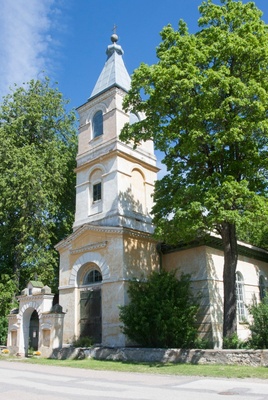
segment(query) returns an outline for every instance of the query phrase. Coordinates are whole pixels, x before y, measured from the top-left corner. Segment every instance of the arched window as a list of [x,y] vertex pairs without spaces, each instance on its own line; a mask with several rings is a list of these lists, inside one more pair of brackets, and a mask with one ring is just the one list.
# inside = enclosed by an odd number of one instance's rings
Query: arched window
[[95,138],[103,134],[103,115],[102,111],[98,111],[94,114],[92,122],[93,138]]
[[260,300],[263,301],[263,300],[266,295],[266,290],[265,279],[263,275],[262,274],[259,278],[259,286]]
[[145,180],[143,175],[140,170],[139,170],[135,168],[132,170],[131,179],[131,189],[133,200],[133,210],[136,212],[141,213],[145,213]]
[[83,282],[84,285],[87,285],[97,283],[102,281],[102,276],[100,272],[98,270],[94,269],[95,270],[90,270],[85,276]]
[[244,282],[242,274],[239,272],[237,272],[236,275],[236,297],[237,313],[237,317],[239,322],[243,322],[245,320],[246,316],[245,302],[244,289]]

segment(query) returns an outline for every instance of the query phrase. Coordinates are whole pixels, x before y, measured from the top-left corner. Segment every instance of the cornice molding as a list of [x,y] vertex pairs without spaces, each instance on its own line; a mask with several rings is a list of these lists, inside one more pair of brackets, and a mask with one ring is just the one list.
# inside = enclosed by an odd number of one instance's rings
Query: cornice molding
[[86,246],[81,247],[76,249],[70,250],[70,253],[73,254],[77,254],[85,252],[90,251],[101,248],[105,248],[106,247],[108,242],[106,241],[102,241],[104,242],[98,242],[90,244]]
[[99,160],[103,162],[108,159],[114,157],[120,157],[126,160],[141,166],[145,169],[152,171],[156,173],[160,170],[157,166],[151,164],[151,163],[141,159],[141,158],[137,157],[137,154],[129,154],[126,150],[126,152],[122,149],[118,149],[116,145],[118,144],[122,145],[122,143],[117,139],[107,143],[101,148],[99,150],[99,155],[95,148],[95,150],[91,150],[84,154],[80,155],[77,159],[77,166],[74,171],[77,172],[87,168],[91,165],[95,164]]
[[84,112],[88,110],[98,104],[104,101],[109,98],[114,96],[114,93],[118,94],[122,97],[126,96],[126,91],[117,86],[112,86],[103,92],[91,98],[80,106],[76,108],[76,109],[78,113],[82,111]]
[[158,242],[153,238],[151,233],[144,232],[129,228],[123,227],[98,226],[90,224],[85,224],[74,231],[70,236],[58,243],[55,247],[56,250],[67,249],[69,248],[71,254],[81,253],[86,250],[90,251],[96,248],[102,248],[108,246],[108,241],[99,242],[95,243],[92,243],[87,246],[82,247],[78,249],[71,249],[72,242],[84,233],[88,231],[95,232],[99,232],[107,234],[108,233],[126,235],[132,237],[145,239],[155,243]]
[[90,224],[86,224],[78,228],[70,235],[65,239],[58,243],[55,247],[56,250],[59,250],[65,248],[71,247],[71,242],[78,238],[79,236],[88,231],[97,232],[109,233],[113,233],[122,234],[123,232],[123,227],[115,227],[99,226]]
[[[207,236],[207,237],[186,243],[182,242],[177,244],[173,246],[171,245],[167,245],[163,243],[159,245],[159,249],[161,246],[161,253],[165,254],[182,251],[196,247],[204,246],[214,248],[223,252],[223,247],[221,238],[214,235]],[[268,251],[264,250],[265,249],[260,248],[238,241],[238,255],[259,260],[260,261],[268,262]]]

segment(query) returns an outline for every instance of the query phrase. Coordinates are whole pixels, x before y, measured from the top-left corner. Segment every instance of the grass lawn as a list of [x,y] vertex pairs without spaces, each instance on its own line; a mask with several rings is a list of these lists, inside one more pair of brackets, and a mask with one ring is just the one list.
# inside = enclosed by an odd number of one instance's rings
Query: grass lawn
[[[103,361],[90,359],[78,360],[56,360],[37,358],[30,358],[19,361],[23,362],[47,365],[98,370],[105,370],[125,372],[146,373],[155,374],[178,375],[215,377],[222,378],[249,378],[268,379],[268,367],[237,366],[231,365],[204,365],[182,364],[143,363],[137,363],[114,361]],[[0,360],[16,361],[16,358],[0,356]]]

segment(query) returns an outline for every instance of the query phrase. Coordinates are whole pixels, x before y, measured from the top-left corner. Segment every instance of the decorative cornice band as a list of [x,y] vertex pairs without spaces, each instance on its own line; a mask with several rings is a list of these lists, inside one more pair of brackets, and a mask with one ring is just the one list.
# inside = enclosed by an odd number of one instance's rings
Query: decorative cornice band
[[55,246],[56,250],[58,250],[62,248],[67,248],[71,246],[71,242],[81,235],[83,233],[89,230],[92,231],[96,232],[115,233],[123,233],[123,228],[121,227],[114,227],[100,226],[89,224],[85,224],[76,229],[74,232],[65,239],[60,242]]
[[99,242],[90,244],[86,246],[80,247],[82,248],[75,249],[70,251],[71,254],[76,254],[80,253],[97,249],[106,247],[108,242],[106,241],[102,241],[104,242]]
[[[156,243],[157,241],[153,238],[151,233],[124,227],[115,227],[87,224],[85,224],[74,231],[69,237],[59,243],[54,247],[58,250],[64,248],[70,248],[73,240],[74,240],[78,237],[83,233],[87,231],[102,232],[107,233],[124,234],[128,234],[129,236],[143,238],[151,241]],[[77,251],[78,253],[83,252],[86,247],[83,247]],[[92,243],[92,246],[99,244]],[[91,251],[94,248],[90,248]],[[104,242],[99,242],[103,244]],[[107,242],[104,244],[107,245]],[[76,251],[75,248],[73,251]],[[100,247],[104,247],[103,245]]]

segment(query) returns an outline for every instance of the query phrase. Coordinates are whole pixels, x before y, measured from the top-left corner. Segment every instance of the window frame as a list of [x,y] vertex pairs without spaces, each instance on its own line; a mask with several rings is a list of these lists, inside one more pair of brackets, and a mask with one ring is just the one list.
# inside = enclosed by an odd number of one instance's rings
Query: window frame
[[96,111],[92,119],[92,139],[97,138],[103,135],[103,114],[102,110],[97,110],[99,111]]
[[266,290],[265,277],[264,275],[260,275],[259,280],[259,293],[260,301],[262,302],[266,296]]
[[242,273],[238,271],[236,273],[236,280],[235,284],[236,290],[236,309],[237,319],[239,323],[245,322],[247,315],[246,313],[245,300],[244,279]]
[[[90,269],[85,275],[83,281],[83,285],[93,285],[102,283],[102,279],[103,280],[101,272],[98,269],[94,268],[92,269]],[[90,275],[92,275],[92,279],[89,279]]]
[[103,182],[99,181],[92,184],[92,202],[95,203],[100,202],[102,199],[102,183]]

